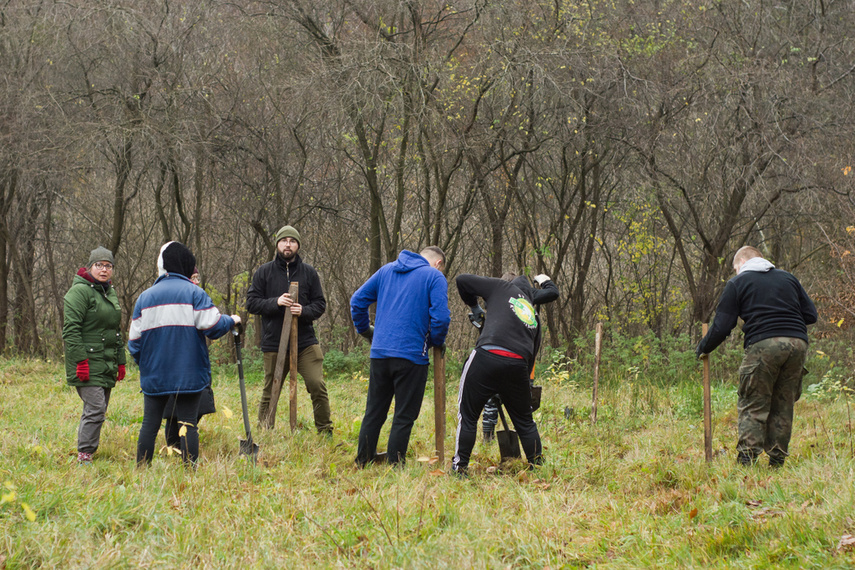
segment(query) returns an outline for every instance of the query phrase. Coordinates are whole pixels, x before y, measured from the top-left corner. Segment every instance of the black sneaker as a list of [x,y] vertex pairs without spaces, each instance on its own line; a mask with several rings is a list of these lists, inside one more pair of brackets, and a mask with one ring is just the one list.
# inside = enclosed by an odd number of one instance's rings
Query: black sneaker
[[469,478],[468,472],[467,468],[452,468],[451,473],[456,478],[465,480]]

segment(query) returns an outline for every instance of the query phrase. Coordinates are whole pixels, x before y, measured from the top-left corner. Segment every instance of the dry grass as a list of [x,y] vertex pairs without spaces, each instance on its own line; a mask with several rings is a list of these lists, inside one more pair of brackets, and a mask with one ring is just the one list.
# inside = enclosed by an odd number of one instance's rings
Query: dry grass
[[[470,480],[457,480],[416,459],[433,451],[433,399],[429,391],[412,439],[413,456],[405,469],[355,469],[352,463],[366,387],[363,377],[328,378],[337,432],[331,441],[314,434],[307,395],[301,391],[300,418],[305,425],[293,435],[287,431],[287,401],[281,408],[278,429],[254,434],[263,451],[257,467],[238,457],[238,439],[244,437],[235,372],[225,367],[216,374],[215,389],[219,413],[202,420],[202,462],[196,473],[183,469],[177,457],[160,456],[149,469],[137,469],[133,461],[143,402],[133,375],[114,392],[98,455],[90,468],[76,465],[75,434],[81,405],[75,392],[64,385],[58,363],[7,361],[0,363],[0,484],[5,484],[0,512],[0,568],[60,567],[65,568],[330,568],[571,568],[710,567],[733,568],[845,568],[855,564],[855,554],[840,539],[855,534],[852,441],[845,399],[827,396],[798,403],[792,459],[777,473],[762,464],[748,470],[734,465],[735,392],[727,382],[714,385],[716,460],[704,464],[698,383],[654,387],[657,379],[634,375],[632,383],[606,378],[596,427],[588,422],[589,392],[562,379],[545,379],[544,404],[536,416],[544,438],[547,464],[533,472],[511,464],[491,475],[499,451],[479,442]],[[448,456],[453,452],[456,382],[449,378]],[[252,414],[260,388],[255,380],[249,387]]]

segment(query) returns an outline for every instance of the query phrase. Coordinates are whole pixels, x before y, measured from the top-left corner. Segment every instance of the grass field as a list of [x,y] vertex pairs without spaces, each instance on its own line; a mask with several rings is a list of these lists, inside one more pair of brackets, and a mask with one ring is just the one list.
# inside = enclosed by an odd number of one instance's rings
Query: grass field
[[[733,373],[739,354],[731,350],[713,367],[714,461],[704,462],[700,367],[690,354],[640,358],[631,366],[605,359],[597,425],[590,424],[590,368],[583,362],[555,360],[539,372],[545,402],[535,416],[544,439],[546,465],[529,472],[520,463],[497,466],[498,448],[478,442],[470,480],[448,476],[448,467],[420,461],[433,453],[433,398],[430,386],[411,443],[412,456],[404,470],[375,466],[359,471],[352,465],[367,383],[364,371],[327,375],[336,429],[332,441],[314,434],[308,396],[300,389],[300,430],[288,432],[287,400],[281,402],[277,429],[253,434],[262,448],[257,467],[238,456],[238,439],[244,436],[235,366],[217,366],[214,383],[219,412],[201,421],[201,463],[195,472],[184,469],[178,456],[159,455],[150,468],[136,468],[133,458],[143,409],[135,368],[113,393],[99,451],[91,467],[77,465],[75,439],[81,404],[75,392],[65,385],[58,362],[0,360],[0,568],[709,568],[847,568],[855,565],[855,482],[850,406],[840,385],[840,367],[815,355],[813,385],[797,405],[791,456],[782,471],[771,471],[763,462],[750,469],[735,465],[736,413]],[[447,457],[453,454],[458,363],[449,363]],[[254,415],[260,390],[258,364],[249,366],[250,415]]]

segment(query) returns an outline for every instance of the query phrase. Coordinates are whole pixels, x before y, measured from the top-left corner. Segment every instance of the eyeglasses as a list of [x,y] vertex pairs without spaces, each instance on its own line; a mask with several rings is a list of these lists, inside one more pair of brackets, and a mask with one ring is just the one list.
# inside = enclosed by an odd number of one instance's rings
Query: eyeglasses
[[113,265],[108,263],[99,263],[101,262],[93,264],[95,269],[104,270],[111,270],[113,269]]

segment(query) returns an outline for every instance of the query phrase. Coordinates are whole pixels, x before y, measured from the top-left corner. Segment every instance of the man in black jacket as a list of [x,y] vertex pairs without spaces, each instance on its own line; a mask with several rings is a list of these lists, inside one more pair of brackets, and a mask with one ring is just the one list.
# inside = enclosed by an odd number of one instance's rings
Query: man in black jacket
[[784,464],[791,436],[794,404],[801,395],[803,368],[808,345],[807,325],[817,322],[816,308],[798,280],[790,273],[777,269],[754,247],[746,246],[739,249],[734,256],[733,267],[737,275],[728,281],[718,304],[712,326],[695,350],[699,357],[712,351],[725,340],[741,316],[743,323],[745,353],[739,370],[737,462],[750,466],[765,449],[771,467],[779,467]]
[[[266,428],[273,428],[275,417],[268,423],[267,418],[284,315],[287,309],[298,322],[298,370],[312,399],[315,426],[319,433],[331,434],[333,428],[330,416],[330,408],[327,390],[323,377],[323,355],[314,332],[313,322],[322,316],[325,311],[326,303],[317,271],[298,255],[301,243],[300,233],[291,226],[285,225],[275,235],[277,252],[274,260],[261,266],[253,276],[252,283],[247,293],[246,307],[249,313],[262,315],[262,334],[261,345],[265,374],[265,383],[259,408],[259,424]],[[298,299],[291,299],[288,291],[291,281],[299,282]]]
[[557,286],[545,274],[536,278],[541,286],[540,290],[533,289],[527,277],[508,273],[501,279],[462,274],[455,279],[462,301],[471,308],[473,318],[477,319],[485,314],[478,302],[478,297],[484,298],[487,310],[481,333],[473,351],[464,366],[460,382],[459,397],[458,428],[452,468],[456,473],[465,474],[477,434],[477,420],[488,399],[498,393],[507,410],[530,465],[542,463],[542,446],[537,427],[532,417],[529,372],[536,353],[536,342],[539,337],[539,323],[534,306],[555,300],[558,296]]

